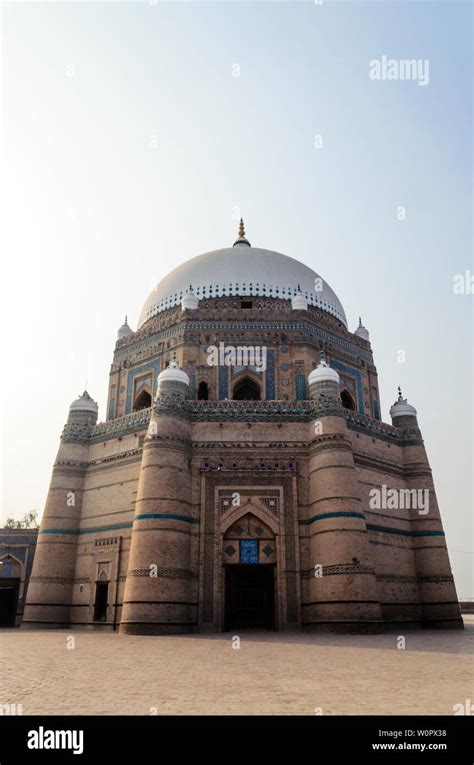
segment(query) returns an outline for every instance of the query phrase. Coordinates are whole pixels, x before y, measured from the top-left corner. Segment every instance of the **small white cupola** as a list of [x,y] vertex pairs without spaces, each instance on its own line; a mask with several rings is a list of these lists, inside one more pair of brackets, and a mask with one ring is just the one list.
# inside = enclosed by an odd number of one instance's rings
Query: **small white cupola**
[[190,310],[196,310],[199,305],[199,301],[193,291],[192,285],[191,284],[182,299],[181,306],[183,311],[187,309]]
[[359,324],[354,333],[357,336],[369,342],[369,333],[365,326],[363,326],[361,321],[361,317],[359,317]]
[[407,403],[407,399],[403,398],[400,386],[398,388],[398,397],[397,401],[393,404],[389,411],[393,421],[400,417],[412,417],[416,418],[417,414],[417,410],[411,405]]
[[300,283],[298,285],[297,291],[291,300],[291,304],[292,310],[307,310],[308,302],[301,291]]
[[131,334],[133,334],[133,330],[129,327],[127,317],[126,315],[125,318],[123,325],[119,328],[117,335],[117,340],[119,340]]
[[326,362],[321,352],[320,362],[316,368],[312,370],[308,377],[308,384],[311,386],[316,383],[327,382],[332,382],[339,385],[340,378],[336,370],[330,367]]

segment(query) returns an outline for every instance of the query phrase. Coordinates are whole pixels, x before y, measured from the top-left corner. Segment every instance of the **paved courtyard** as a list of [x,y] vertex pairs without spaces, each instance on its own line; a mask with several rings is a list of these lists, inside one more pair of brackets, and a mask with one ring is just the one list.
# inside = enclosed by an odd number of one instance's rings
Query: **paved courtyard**
[[465,631],[432,631],[406,632],[406,649],[397,648],[397,635],[361,636],[318,634],[241,633],[239,649],[231,634],[170,637],[144,637],[76,631],[28,631],[9,629],[0,630],[0,703],[22,704],[23,714],[252,714],[294,714],[313,715],[317,707],[325,714],[453,714],[453,706],[474,698],[474,616],[465,616]]

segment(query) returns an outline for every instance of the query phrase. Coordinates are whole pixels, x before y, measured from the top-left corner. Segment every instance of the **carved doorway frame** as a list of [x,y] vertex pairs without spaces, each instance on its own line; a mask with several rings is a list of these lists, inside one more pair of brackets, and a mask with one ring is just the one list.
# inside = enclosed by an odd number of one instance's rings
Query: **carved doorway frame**
[[[299,541],[296,495],[296,476],[292,474],[263,474],[259,471],[226,471],[219,474],[203,472],[201,476],[201,512],[199,554],[199,631],[223,632],[225,620],[225,575],[223,559],[223,543],[225,531],[242,515],[251,512],[274,531],[277,555],[275,570],[275,627],[277,631],[301,629],[301,591]],[[279,504],[278,517],[274,518],[269,511],[263,511],[259,503],[247,502],[247,498],[262,496],[269,492],[278,494]],[[241,507],[230,510],[222,517],[220,498],[222,492],[239,492],[242,498]]]

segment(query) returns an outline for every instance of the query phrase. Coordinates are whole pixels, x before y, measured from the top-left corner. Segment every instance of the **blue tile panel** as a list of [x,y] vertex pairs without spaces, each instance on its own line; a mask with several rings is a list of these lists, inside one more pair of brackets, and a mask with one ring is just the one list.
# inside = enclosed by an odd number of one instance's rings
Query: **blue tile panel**
[[228,367],[224,365],[220,365],[218,373],[219,377],[218,379],[219,383],[219,400],[223,400],[228,398]]
[[258,540],[240,540],[240,564],[257,564],[259,560]]
[[132,401],[134,382],[135,378],[151,371],[153,372],[153,386],[152,399],[155,397],[156,393],[158,375],[160,371],[160,362],[159,360],[134,368],[128,370],[127,381],[127,390],[125,414],[129,414],[132,410]]
[[115,398],[111,398],[109,404],[108,416],[107,419],[110,420],[115,418]]
[[196,374],[194,373],[188,373],[189,379],[189,399],[194,400],[196,399]]
[[374,415],[375,419],[380,420],[380,411],[379,404],[378,400],[374,399],[373,405],[374,411]]
[[266,400],[275,400],[276,395],[275,386],[275,353],[273,349],[267,348],[267,366],[265,376],[265,385],[266,389],[265,392]]
[[361,373],[359,369],[352,367],[346,365],[340,362],[331,359],[329,363],[331,367],[335,369],[344,373],[352,375],[356,379],[357,393],[357,406],[359,414],[364,414],[363,394],[362,385]]
[[296,400],[307,400],[306,381],[306,376],[303,374],[298,374],[295,376],[296,392]]

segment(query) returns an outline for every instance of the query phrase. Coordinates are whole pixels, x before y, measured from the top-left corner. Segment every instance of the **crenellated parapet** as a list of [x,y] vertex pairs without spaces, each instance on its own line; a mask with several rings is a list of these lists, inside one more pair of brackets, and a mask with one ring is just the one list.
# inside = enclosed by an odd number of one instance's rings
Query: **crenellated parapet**
[[[62,437],[74,439],[89,439],[93,443],[120,437],[134,432],[146,430],[153,411],[172,411],[178,406],[180,412],[197,422],[205,421],[226,422],[238,421],[247,422],[309,422],[323,412],[331,413],[331,403],[321,396],[319,400],[273,401],[196,401],[184,400],[171,392],[159,397],[151,407],[83,429],[77,426],[66,425]],[[417,428],[400,428],[373,418],[368,415],[362,415],[344,408],[342,414],[346,421],[349,429],[395,443],[412,441],[421,442],[421,431]]]
[[149,423],[152,411],[152,406],[112,420],[99,423],[90,430],[90,438],[93,443],[120,437],[124,435],[146,429]]

